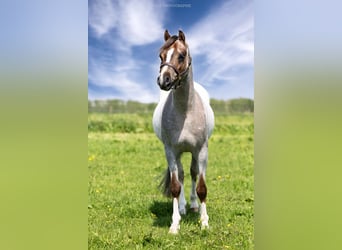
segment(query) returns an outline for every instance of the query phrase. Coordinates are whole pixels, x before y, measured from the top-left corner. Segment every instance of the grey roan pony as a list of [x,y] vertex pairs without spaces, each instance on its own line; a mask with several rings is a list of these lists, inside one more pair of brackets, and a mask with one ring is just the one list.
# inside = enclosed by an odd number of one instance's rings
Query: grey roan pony
[[[153,114],[153,125],[155,133],[164,145],[168,166],[163,182],[165,195],[172,195],[173,201],[173,208],[172,223],[169,232],[174,234],[178,233],[180,226],[181,214],[186,214],[186,201],[184,195],[184,171],[180,160],[183,152],[191,152],[192,158],[190,172],[192,177],[191,200],[190,208],[194,211],[198,211],[199,207],[197,201],[197,196],[201,203],[200,212],[201,228],[209,228],[206,204],[207,188],[205,182],[205,177],[208,155],[208,140],[214,127],[214,115],[209,103],[209,96],[205,89],[193,81],[192,63],[188,46],[185,41],[185,36],[183,32],[179,31],[178,35],[171,36],[165,29],[164,37],[165,43],[160,50],[160,58],[161,60],[160,71],[157,82],[161,90],[160,100]],[[195,181],[199,178],[197,188]]]

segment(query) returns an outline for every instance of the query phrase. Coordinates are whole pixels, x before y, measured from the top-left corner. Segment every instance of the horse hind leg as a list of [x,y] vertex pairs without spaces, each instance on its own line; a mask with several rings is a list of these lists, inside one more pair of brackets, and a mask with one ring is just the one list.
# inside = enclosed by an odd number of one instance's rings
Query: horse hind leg
[[191,176],[192,180],[192,182],[190,198],[191,205],[190,206],[191,211],[196,212],[198,212],[198,206],[196,188],[196,184],[198,172],[197,167],[198,169],[197,162],[195,159],[196,158],[192,158],[191,166],[190,171]]
[[179,160],[177,164],[178,168],[178,178],[181,184],[181,190],[179,196],[179,212],[181,215],[185,215],[186,213],[186,201],[184,193],[184,171],[182,165],[180,161]]

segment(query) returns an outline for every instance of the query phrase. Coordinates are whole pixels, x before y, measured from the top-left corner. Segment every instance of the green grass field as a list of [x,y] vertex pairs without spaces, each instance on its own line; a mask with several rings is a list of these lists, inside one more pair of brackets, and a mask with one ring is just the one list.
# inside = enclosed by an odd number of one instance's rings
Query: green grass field
[[[157,188],[166,166],[166,160],[164,156],[163,145],[152,132],[151,115],[121,114],[112,115],[100,114],[88,114],[88,157],[89,179],[88,224],[88,243],[89,249],[252,249],[254,245],[254,129],[253,115],[217,116],[214,133],[209,142],[209,159],[206,177],[206,182],[208,190],[207,205],[210,229],[201,231],[198,214],[189,212],[181,219],[181,228],[178,235],[168,235],[172,212],[172,204],[171,199],[165,198]],[[190,159],[190,154],[185,154],[182,160],[185,172],[185,194],[189,204],[191,178],[189,173]]]

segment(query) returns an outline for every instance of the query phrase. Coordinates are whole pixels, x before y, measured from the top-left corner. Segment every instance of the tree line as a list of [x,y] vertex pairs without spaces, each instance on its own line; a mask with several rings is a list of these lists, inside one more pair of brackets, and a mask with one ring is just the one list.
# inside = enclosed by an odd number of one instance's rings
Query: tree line
[[[143,103],[136,101],[126,101],[115,99],[113,100],[88,100],[88,113],[149,113],[153,113],[157,103]],[[224,100],[211,99],[210,102],[215,114],[225,114],[248,113],[254,113],[254,100],[246,98],[236,98],[238,99]]]

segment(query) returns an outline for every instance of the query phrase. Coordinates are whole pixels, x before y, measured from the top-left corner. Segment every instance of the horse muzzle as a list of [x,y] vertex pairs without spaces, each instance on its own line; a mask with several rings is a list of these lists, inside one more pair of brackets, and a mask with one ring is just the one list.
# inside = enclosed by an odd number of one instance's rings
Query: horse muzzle
[[175,80],[172,79],[171,75],[167,72],[166,71],[163,75],[159,75],[157,79],[157,82],[160,88],[161,89],[167,91],[174,87],[175,85]]

